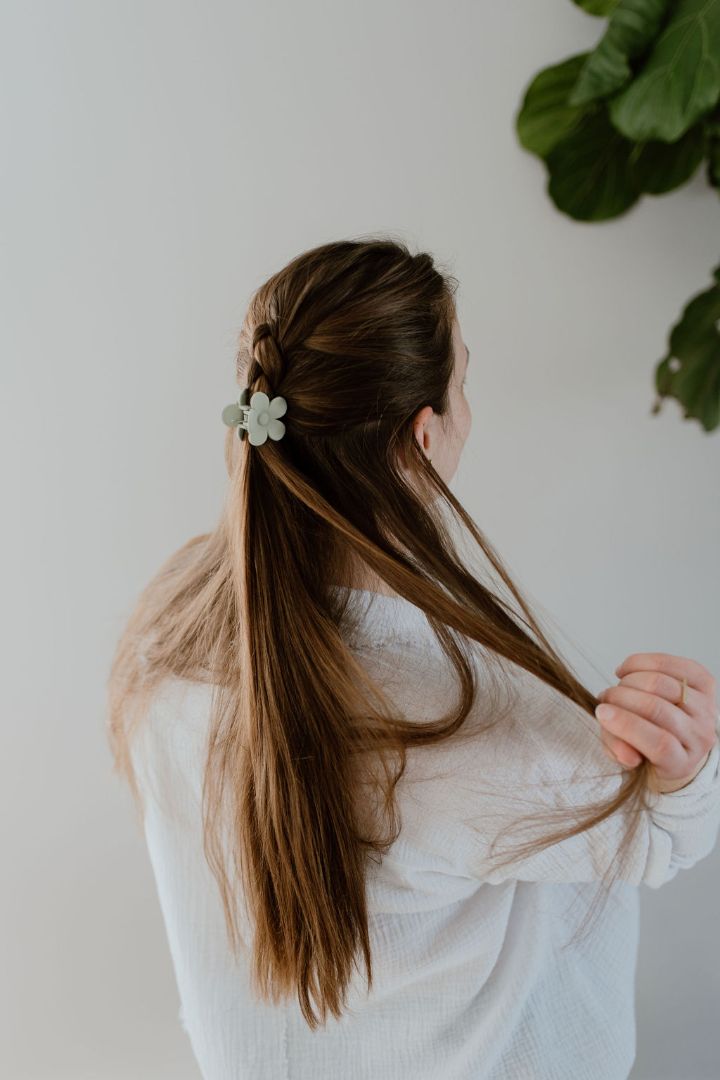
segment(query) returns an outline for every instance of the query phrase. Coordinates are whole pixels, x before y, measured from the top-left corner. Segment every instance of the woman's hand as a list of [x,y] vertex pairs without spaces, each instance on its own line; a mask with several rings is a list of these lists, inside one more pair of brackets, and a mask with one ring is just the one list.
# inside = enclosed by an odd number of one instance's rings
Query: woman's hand
[[[620,682],[599,694],[596,715],[601,726],[606,749],[622,764],[634,769],[645,757],[652,763],[653,785],[656,791],[673,791],[688,784],[700,770],[718,739],[717,720],[716,681],[708,670],[696,661],[664,653],[640,653],[629,656],[616,670]],[[687,680],[684,703],[680,703],[683,678]]]

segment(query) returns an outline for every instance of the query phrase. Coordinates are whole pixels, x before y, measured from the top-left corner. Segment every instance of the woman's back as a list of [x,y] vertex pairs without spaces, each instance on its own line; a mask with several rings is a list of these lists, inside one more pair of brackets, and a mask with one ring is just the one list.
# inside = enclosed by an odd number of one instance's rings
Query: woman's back
[[[201,791],[211,687],[170,679],[161,690],[132,750],[146,797],[145,831],[178,984],[183,1021],[205,1080],[342,1077],[346,1080],[517,1080],[552,1076],[554,1080],[625,1080],[635,1054],[634,989],[639,883],[657,887],[713,849],[720,822],[719,745],[695,779],[682,790],[657,796],[634,839],[632,857],[589,936],[571,943],[627,828],[627,820],[616,814],[587,831],[494,870],[489,847],[503,827],[534,811],[591,802],[619,788],[623,769],[605,755],[595,720],[564,696],[513,664],[510,708],[496,726],[485,728],[490,672],[477,648],[478,704],[458,736],[429,747],[409,750],[406,770],[396,789],[402,831],[384,858],[368,861],[366,884],[374,984],[368,995],[363,965],[352,981],[343,1015],[312,1032],[294,1000],[275,1006],[256,1000],[250,989],[248,962],[231,954],[218,888],[202,852]],[[353,589],[344,636],[354,653],[408,716],[420,722],[447,714],[454,681],[422,611],[404,599]]]

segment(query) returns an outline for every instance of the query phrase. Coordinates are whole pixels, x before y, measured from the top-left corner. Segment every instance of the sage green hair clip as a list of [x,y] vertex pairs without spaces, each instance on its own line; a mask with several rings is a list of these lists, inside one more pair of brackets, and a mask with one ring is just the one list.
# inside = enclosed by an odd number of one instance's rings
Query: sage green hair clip
[[286,399],[278,395],[270,399],[267,394],[261,391],[254,392],[248,404],[248,387],[242,390],[238,402],[226,405],[222,412],[222,421],[228,426],[238,426],[238,438],[244,438],[246,430],[250,445],[262,445],[269,437],[275,440],[281,439],[286,429],[285,424],[278,418],[286,413],[287,407]]

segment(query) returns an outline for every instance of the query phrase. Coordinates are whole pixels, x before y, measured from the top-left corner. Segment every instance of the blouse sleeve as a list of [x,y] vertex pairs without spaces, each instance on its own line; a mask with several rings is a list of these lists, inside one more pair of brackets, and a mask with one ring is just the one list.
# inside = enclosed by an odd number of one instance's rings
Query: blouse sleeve
[[[611,870],[627,830],[635,833],[620,860],[619,880],[657,888],[711,853],[720,830],[720,745],[717,738],[703,767],[687,786],[669,793],[648,792],[649,809],[631,811],[625,805],[589,829],[535,851],[510,857],[515,847],[574,825],[573,817],[557,813],[557,809],[585,811],[618,793],[626,768],[609,756],[602,741],[600,725],[592,715],[538,679],[523,678],[524,689],[515,706],[515,722],[508,725],[507,737],[478,743],[473,765],[479,784],[475,805],[462,815],[461,843],[468,874],[492,885],[508,880],[559,882],[588,882],[604,878]],[[466,765],[463,771],[467,780],[473,780]],[[483,748],[488,747],[486,770]]]
[[[619,791],[627,770],[606,751],[598,721],[577,704],[515,664],[507,663],[511,693],[509,704],[492,691],[490,669],[479,664],[476,703],[458,734],[431,746],[413,748],[402,783],[405,830],[427,844],[440,845],[459,873],[493,885],[509,880],[579,883],[603,879],[619,865],[618,880],[657,888],[713,851],[720,827],[720,746],[717,739],[703,767],[688,785],[671,793],[647,792],[649,809],[639,810],[624,805],[591,828],[531,852],[528,843],[569,828]],[[446,715],[457,694],[454,672],[451,678],[422,656],[374,661],[372,670],[399,694],[407,715],[421,722]],[[633,834],[617,863],[621,845],[628,830]]]

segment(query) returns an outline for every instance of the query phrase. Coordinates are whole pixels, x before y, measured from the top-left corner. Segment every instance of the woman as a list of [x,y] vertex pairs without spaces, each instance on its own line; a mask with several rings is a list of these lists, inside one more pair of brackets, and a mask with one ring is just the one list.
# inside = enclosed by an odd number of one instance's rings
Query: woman
[[[241,394],[223,410],[229,489],[218,526],[181,547],[146,587],[119,643],[111,674],[109,733],[117,767],[130,783],[141,813],[178,983],[183,1021],[205,1080],[297,1078],[480,1080],[527,1077],[613,1080],[627,1077],[635,1054],[634,985],[639,885],[659,886],[712,851],[720,822],[720,779],[714,678],[700,663],[666,654],[633,654],[618,668],[619,683],[601,695],[612,713],[598,726],[596,702],[552,646],[492,547],[449,489],[472,420],[463,389],[469,361],[454,303],[457,279],[395,240],[382,237],[325,244],[300,255],[267,281],[252,298],[240,335],[236,374]],[[483,583],[469,562],[481,551],[498,577]],[[583,938],[576,934],[584,910],[601,914]],[[523,839],[495,859],[497,842],[507,836]],[[457,524],[475,544],[462,555]]]

